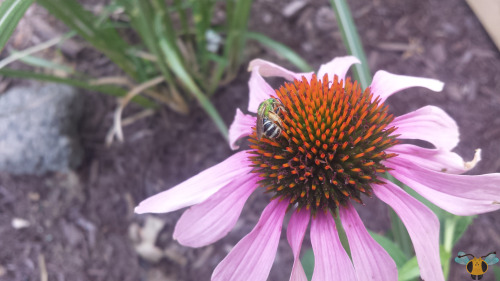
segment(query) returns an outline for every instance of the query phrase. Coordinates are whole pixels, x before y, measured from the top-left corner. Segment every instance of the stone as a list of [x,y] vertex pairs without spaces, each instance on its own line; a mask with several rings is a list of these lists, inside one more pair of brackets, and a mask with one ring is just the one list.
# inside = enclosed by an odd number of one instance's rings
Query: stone
[[0,96],[0,171],[18,175],[27,174],[41,175],[50,172],[65,172],[75,168],[80,164],[83,157],[83,149],[80,143],[78,133],[78,125],[83,113],[83,96],[73,87],[57,84],[35,84],[35,86],[27,87],[15,87]]

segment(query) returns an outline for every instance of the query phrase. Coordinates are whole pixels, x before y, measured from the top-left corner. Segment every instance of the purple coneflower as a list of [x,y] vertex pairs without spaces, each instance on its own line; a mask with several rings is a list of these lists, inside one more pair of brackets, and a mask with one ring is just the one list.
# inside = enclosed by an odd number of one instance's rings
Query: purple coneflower
[[[438,80],[396,75],[383,71],[377,71],[370,87],[362,91],[357,83],[344,78],[349,66],[360,61],[354,57],[341,57],[321,66],[317,75],[310,73],[294,73],[272,63],[258,59],[251,62],[249,111],[255,113],[263,101],[273,98],[283,104],[279,114],[281,132],[278,136],[257,138],[255,129],[257,118],[237,110],[235,119],[229,130],[230,146],[237,150],[236,141],[249,135],[250,150],[238,152],[227,159],[170,189],[146,199],[134,210],[138,213],[164,213],[191,206],[179,219],[173,235],[181,244],[192,247],[201,247],[214,242],[225,236],[234,226],[248,197],[260,186],[274,195],[253,230],[238,243],[214,271],[211,280],[267,280],[277,249],[285,213],[292,212],[287,231],[287,237],[295,259],[290,280],[307,280],[299,259],[302,242],[310,221],[310,238],[315,257],[315,265],[312,280],[397,280],[397,268],[388,253],[371,238],[351,202],[362,203],[361,195],[376,196],[393,208],[407,228],[415,249],[422,279],[432,281],[444,280],[439,257],[439,221],[433,212],[398,186],[382,177],[387,172],[441,208],[457,215],[472,215],[500,209],[500,174],[472,175],[458,175],[473,167],[481,157],[478,149],[473,161],[467,162],[451,151],[459,141],[458,129],[454,120],[438,107],[428,106],[398,117],[389,114],[384,101],[395,92],[412,87],[424,87],[434,91],[442,91],[443,83]],[[332,214],[339,215],[351,249],[352,261],[341,244]],[[291,82],[275,90],[262,78],[272,76],[282,77]],[[402,143],[402,139],[419,139],[433,144],[435,148],[429,149]]]

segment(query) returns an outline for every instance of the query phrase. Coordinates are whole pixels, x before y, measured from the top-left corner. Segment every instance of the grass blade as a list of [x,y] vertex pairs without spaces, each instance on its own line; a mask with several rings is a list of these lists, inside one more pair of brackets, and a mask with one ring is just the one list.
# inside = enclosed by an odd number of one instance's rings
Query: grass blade
[[[111,85],[93,85],[90,80],[68,78],[64,78],[52,75],[37,73],[29,71],[22,71],[5,68],[0,70],[0,75],[8,77],[20,78],[27,79],[32,79],[47,82],[61,83],[90,90],[100,92],[114,96],[120,97],[124,96],[127,92],[127,90]],[[141,96],[136,96],[132,101],[144,107],[149,108],[153,108],[157,106],[154,102]]]
[[[227,127],[216,109],[207,97],[201,91],[187,71],[179,58],[175,53],[171,44],[165,37],[159,39],[160,46],[168,64],[179,80],[190,93],[196,98],[200,105],[207,113],[214,122],[224,138],[228,139],[228,131]],[[158,20],[155,25],[156,29],[160,29],[163,27],[161,20]]]
[[[31,56],[27,55],[29,56],[24,56],[18,60],[26,64],[31,66],[44,68],[57,71],[63,72],[67,74],[82,76],[83,76],[80,72],[80,74],[75,73],[74,69],[66,65],[61,64],[35,56]],[[17,54],[20,52],[14,51],[13,50],[12,54]]]
[[12,34],[19,21],[23,16],[28,8],[35,0],[5,0],[0,6],[0,53]]
[[30,55],[48,48],[58,44],[69,38],[73,36],[74,34],[75,33],[71,32],[67,34],[59,37],[54,38],[50,40],[34,46],[18,52],[16,52],[8,57],[0,61],[0,69],[1,69],[7,65],[26,56]]
[[361,62],[361,64],[355,64],[353,69],[355,78],[365,90],[371,83],[371,75],[365,54],[355,25],[349,8],[345,0],[330,0],[332,6],[335,12],[345,46],[349,54],[357,57]]
[[[83,8],[76,0],[37,0],[43,6],[53,15],[63,22],[69,27],[74,30],[82,37],[98,50],[102,52],[112,61],[133,78],[137,80],[137,76],[135,64],[127,54],[128,45],[113,27],[111,28],[112,24],[108,22],[104,24],[101,19]],[[100,26],[105,26],[105,28],[100,28]]]
[[[126,12],[130,17],[132,26],[138,33],[151,54],[156,57],[155,65],[165,78],[166,81],[171,85],[175,85],[175,81],[171,72],[167,64],[160,47],[158,37],[154,30],[153,21],[155,17],[155,11],[149,1],[135,0],[119,0],[118,3],[124,6]],[[149,80],[146,76],[145,79],[140,80]]]
[[285,45],[281,43],[270,38],[263,34],[255,32],[248,32],[246,35],[248,39],[251,39],[257,41],[261,44],[274,50],[277,54],[296,66],[299,70],[303,72],[307,72],[312,71],[312,67],[294,51]]
[[229,5],[234,8],[231,10],[227,9],[226,13],[231,13],[232,17],[228,19],[228,29],[227,40],[225,48],[227,52],[227,56],[226,57],[229,62],[228,69],[229,72],[235,71],[240,64],[242,59],[241,53],[245,45],[246,36],[245,35],[247,31],[248,20],[252,3],[252,0],[242,1],[237,1],[229,0],[225,2],[234,2],[234,5]]

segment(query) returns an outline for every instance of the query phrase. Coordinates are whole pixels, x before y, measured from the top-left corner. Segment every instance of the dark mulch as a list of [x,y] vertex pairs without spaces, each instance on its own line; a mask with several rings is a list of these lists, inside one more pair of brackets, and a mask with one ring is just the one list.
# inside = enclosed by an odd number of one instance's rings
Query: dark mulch
[[[176,184],[224,159],[232,153],[214,126],[199,107],[194,106],[188,118],[164,109],[125,128],[126,142],[105,147],[104,138],[112,122],[112,111],[116,105],[113,99],[94,93],[87,93],[85,115],[81,123],[81,133],[86,155],[83,165],[74,173],[48,175],[41,177],[0,174],[0,280],[39,280],[46,269],[48,280],[209,280],[212,271],[237,241],[252,229],[268,201],[266,194],[254,194],[244,208],[240,222],[228,236],[213,245],[198,249],[182,247],[170,237],[180,212],[158,216],[166,222],[158,238],[157,246],[165,250],[165,257],[155,264],[138,257],[129,234],[148,217],[133,215],[133,207],[144,198]],[[431,104],[445,109],[457,122],[461,129],[461,142],[455,151],[471,160],[475,148],[483,148],[483,157],[473,174],[500,172],[500,114],[500,54],[464,1],[369,1],[357,0],[350,3],[373,72],[382,68],[394,73],[436,78],[445,82],[446,86],[442,94],[420,89],[407,90],[389,99],[391,110],[397,115]],[[316,68],[333,57],[345,55],[339,31],[326,1],[310,1],[296,13],[287,17],[282,13],[289,1],[256,0],[251,18],[251,29],[262,32],[290,46]],[[497,212],[479,216],[454,249],[455,253],[462,250],[478,255],[500,249],[500,222]],[[235,81],[219,90],[213,101],[227,124],[231,124],[236,108],[246,109],[248,73],[242,70]],[[366,206],[358,208],[367,227],[379,232],[385,231],[388,224],[387,207],[375,199],[367,199]],[[84,49],[67,58],[82,68],[113,75],[115,68],[94,52]],[[269,280],[287,280],[292,264],[291,251],[283,238]],[[274,54],[253,45],[248,57],[261,57],[289,66]],[[464,267],[453,263],[449,280],[468,280]],[[12,218],[24,218],[32,224],[27,228],[16,230],[11,227]],[[126,117],[140,109],[131,105],[125,112]],[[489,271],[482,280],[493,280],[493,274]]]

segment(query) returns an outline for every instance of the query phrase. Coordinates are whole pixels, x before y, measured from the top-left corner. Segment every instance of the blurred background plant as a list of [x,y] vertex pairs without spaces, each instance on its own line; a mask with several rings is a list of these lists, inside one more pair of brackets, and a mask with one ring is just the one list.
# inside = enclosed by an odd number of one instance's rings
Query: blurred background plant
[[[244,48],[247,40],[254,40],[274,50],[304,71],[311,69],[306,62],[286,46],[262,34],[248,31],[247,26],[252,1],[220,0],[191,0],[187,1],[175,0],[169,5],[163,0],[142,1],[138,0],[114,0],[97,15],[86,10],[75,0],[39,0],[38,3],[47,9],[49,13],[67,25],[71,30],[68,34],[19,52],[14,52],[8,57],[0,62],[0,75],[63,83],[122,97],[116,112],[114,126],[106,141],[111,142],[113,135],[123,141],[123,134],[121,130],[121,113],[130,100],[150,109],[161,103],[182,114],[188,114],[192,102],[196,101],[213,121],[223,136],[227,138],[227,127],[209,99],[219,87],[234,79],[244,60]],[[114,63],[123,71],[123,75],[110,77],[93,77],[86,73],[79,73],[68,67],[31,55],[37,52],[61,43],[76,34],[80,36]],[[0,9],[0,50],[4,46],[16,25],[34,0],[5,0]],[[23,71],[5,68],[6,65],[17,60],[44,68],[57,69],[65,73],[64,77],[30,71]],[[140,40],[132,40],[133,36],[137,36]]]

